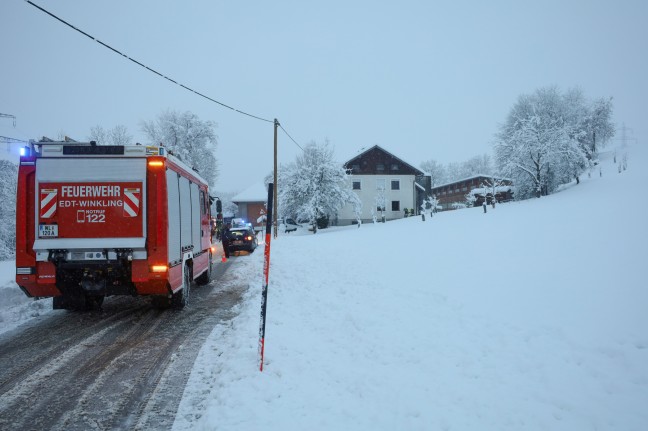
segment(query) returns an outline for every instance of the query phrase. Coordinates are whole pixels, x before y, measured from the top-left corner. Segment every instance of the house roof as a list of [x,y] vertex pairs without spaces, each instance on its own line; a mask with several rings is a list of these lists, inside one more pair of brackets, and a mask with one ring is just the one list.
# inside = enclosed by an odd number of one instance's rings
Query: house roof
[[476,175],[453,181],[438,185],[433,186],[432,189],[435,189],[447,186],[452,185],[477,178],[486,178],[490,179],[495,178],[496,180],[505,181],[513,181],[510,179],[492,175],[493,174],[476,174]]
[[266,202],[268,194],[265,184],[262,181],[253,185],[232,197],[231,201],[235,203],[250,202]]
[[418,169],[392,153],[377,145],[375,145],[368,149],[363,151],[344,163],[344,166],[348,168],[356,159],[360,159],[368,153],[372,151],[377,150],[387,154],[397,160],[404,165],[410,169],[416,172],[416,175],[424,175],[424,172]]

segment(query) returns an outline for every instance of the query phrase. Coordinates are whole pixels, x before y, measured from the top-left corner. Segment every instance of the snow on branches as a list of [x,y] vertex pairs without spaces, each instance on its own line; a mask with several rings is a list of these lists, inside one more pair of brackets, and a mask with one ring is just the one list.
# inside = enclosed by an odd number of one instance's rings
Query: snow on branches
[[329,142],[325,141],[322,145],[314,142],[308,144],[294,162],[284,166],[278,171],[278,209],[282,216],[298,219],[308,219],[316,232],[317,221],[323,218],[334,217],[346,203],[350,203],[356,208],[361,205],[358,197],[352,190],[347,178],[348,174],[341,164],[333,160],[333,150]]
[[500,128],[495,146],[496,160],[501,175],[512,179],[517,191],[516,197],[525,198],[550,194],[560,185],[575,179],[579,182],[579,176],[596,162],[597,152],[614,134],[614,127],[610,121],[612,108],[611,101],[602,99],[588,103],[578,88],[561,95],[556,87],[538,89],[533,95],[522,95],[512,109],[506,121]]
[[0,160],[0,202],[3,202],[0,206],[0,260],[4,260],[12,258],[15,253],[15,232],[16,208],[17,165],[7,160]]

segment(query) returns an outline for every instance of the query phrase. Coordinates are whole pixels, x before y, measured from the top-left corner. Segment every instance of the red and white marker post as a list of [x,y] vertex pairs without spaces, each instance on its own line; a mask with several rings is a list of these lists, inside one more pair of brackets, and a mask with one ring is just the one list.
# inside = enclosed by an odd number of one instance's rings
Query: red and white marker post
[[258,347],[259,353],[259,371],[263,371],[264,352],[265,340],[266,312],[267,308],[267,298],[270,262],[270,249],[272,228],[273,212],[273,183],[269,183],[268,188],[268,196],[266,220],[266,229],[264,255],[264,265],[261,312],[259,335],[259,343]]

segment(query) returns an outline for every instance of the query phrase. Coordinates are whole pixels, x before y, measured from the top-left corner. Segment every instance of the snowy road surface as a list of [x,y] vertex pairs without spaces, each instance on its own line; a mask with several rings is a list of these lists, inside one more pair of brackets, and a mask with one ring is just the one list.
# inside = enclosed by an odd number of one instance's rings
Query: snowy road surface
[[231,319],[246,287],[229,284],[226,289],[217,288],[231,261],[223,265],[216,265],[210,285],[192,288],[191,305],[183,310],[156,310],[147,298],[117,297],[107,298],[101,311],[85,312],[58,311],[0,336],[0,430],[43,429],[66,430],[115,429],[170,429],[196,356],[205,339],[217,323]]

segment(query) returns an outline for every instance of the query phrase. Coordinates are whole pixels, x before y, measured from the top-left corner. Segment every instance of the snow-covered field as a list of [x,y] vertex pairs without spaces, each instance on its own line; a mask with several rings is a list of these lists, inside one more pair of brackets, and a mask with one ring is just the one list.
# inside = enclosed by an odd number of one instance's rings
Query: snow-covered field
[[[216,327],[198,357],[174,424],[174,430],[332,430],[647,430],[648,424],[648,284],[644,273],[648,251],[648,204],[643,192],[648,181],[648,154],[643,147],[630,147],[628,170],[619,174],[610,154],[602,161],[602,178],[598,171],[550,197],[500,205],[484,214],[481,208],[442,213],[424,222],[418,217],[381,224],[282,235],[272,243],[264,372],[258,372],[257,350],[264,247],[231,268],[233,278],[249,280],[249,288],[239,316],[227,324]],[[29,302],[13,283],[13,261],[0,265],[0,331],[48,310],[52,301]]]

